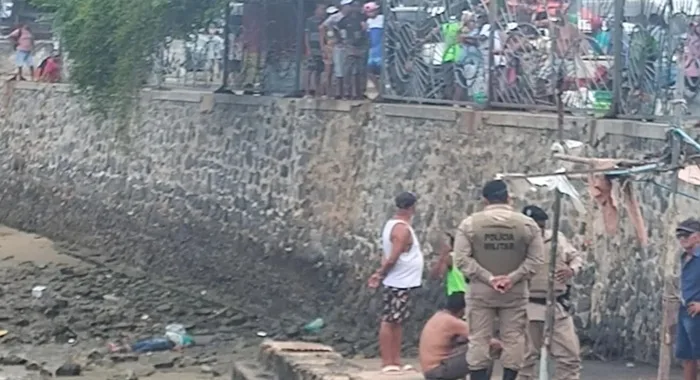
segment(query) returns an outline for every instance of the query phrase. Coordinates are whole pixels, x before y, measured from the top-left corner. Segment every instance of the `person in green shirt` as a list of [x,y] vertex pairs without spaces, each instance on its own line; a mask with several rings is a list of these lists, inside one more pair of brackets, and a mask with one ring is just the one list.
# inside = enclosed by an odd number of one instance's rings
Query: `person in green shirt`
[[433,278],[445,278],[445,285],[447,296],[450,296],[451,294],[460,292],[466,295],[469,290],[469,280],[464,275],[459,268],[453,265],[453,256],[454,236],[446,232],[449,241],[440,248],[440,255],[438,260],[432,271]]
[[461,22],[457,18],[456,16],[451,16],[447,22],[440,25],[440,32],[444,45],[444,50],[442,60],[442,66],[444,77],[445,99],[453,99],[455,88],[455,66],[457,58],[460,54],[461,47],[459,38],[462,26]]

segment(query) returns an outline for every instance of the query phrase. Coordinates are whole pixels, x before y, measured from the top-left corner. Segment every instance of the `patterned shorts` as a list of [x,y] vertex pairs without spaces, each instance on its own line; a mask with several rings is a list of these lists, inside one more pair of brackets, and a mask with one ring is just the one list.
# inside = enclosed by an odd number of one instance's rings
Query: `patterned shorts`
[[412,304],[410,295],[411,289],[404,289],[388,287],[384,287],[383,292],[383,302],[382,321],[390,323],[401,324],[411,316],[411,306]]

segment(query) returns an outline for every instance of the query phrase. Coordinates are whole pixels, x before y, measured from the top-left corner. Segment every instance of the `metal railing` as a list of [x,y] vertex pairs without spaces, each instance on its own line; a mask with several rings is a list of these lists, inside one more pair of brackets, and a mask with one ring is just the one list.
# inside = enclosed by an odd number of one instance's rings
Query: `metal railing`
[[301,68],[304,6],[303,0],[261,0],[242,3],[231,2],[218,22],[213,22],[209,28],[194,32],[185,40],[169,39],[163,42],[154,61],[154,85],[168,87],[197,87],[249,93],[286,94],[298,92]]
[[[378,86],[380,100],[406,102],[467,105],[488,108],[555,110],[556,97],[560,92],[566,113],[657,120],[671,117],[676,82],[683,80],[689,113],[697,112],[700,119],[700,107],[693,107],[700,88],[700,29],[693,23],[700,10],[696,0],[580,0],[573,5],[553,0],[380,0],[381,10],[384,17],[381,71]],[[196,87],[245,93],[299,95],[303,93],[308,60],[305,47],[305,30],[316,3],[305,0],[251,0],[244,3],[231,2],[211,28],[194,32],[185,40],[170,39],[163,42],[155,58],[152,85],[168,87]]]
[[517,109],[555,109],[556,92],[561,91],[565,109],[571,113],[594,114],[600,116],[658,119],[671,116],[670,106],[677,78],[685,77],[687,101],[692,101],[700,87],[700,28],[696,34],[690,22],[699,13],[697,4],[691,0],[627,1],[583,0],[572,6],[556,1],[529,1],[482,2],[421,0],[407,5],[403,0],[385,0],[383,10],[386,18],[382,96],[386,99],[415,102],[469,104],[483,107]]

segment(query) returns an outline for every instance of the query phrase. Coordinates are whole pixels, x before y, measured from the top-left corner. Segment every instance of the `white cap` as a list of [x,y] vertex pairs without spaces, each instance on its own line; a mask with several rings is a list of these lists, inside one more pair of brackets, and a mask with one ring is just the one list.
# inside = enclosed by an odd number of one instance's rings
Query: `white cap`
[[490,35],[491,29],[491,25],[489,24],[485,24],[481,29],[479,34],[482,36],[489,37]]
[[354,2],[353,1],[353,0],[341,0],[340,5],[343,6],[348,5]]
[[331,5],[326,9],[326,13],[329,14],[333,14],[338,12],[340,10],[336,7]]

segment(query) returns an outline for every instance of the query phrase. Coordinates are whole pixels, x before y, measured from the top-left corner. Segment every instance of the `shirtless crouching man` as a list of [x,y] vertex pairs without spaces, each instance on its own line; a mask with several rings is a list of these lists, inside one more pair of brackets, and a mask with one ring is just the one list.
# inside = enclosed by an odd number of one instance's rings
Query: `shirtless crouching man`
[[[453,292],[448,296],[445,307],[434,314],[426,323],[421,333],[419,347],[419,359],[424,376],[426,380],[464,380],[469,373],[469,368],[466,358],[468,346],[469,328],[467,323],[463,320],[466,307],[465,296],[464,292]],[[497,339],[491,339],[491,348],[495,355],[500,354],[501,344]]]

